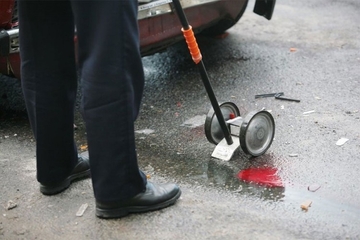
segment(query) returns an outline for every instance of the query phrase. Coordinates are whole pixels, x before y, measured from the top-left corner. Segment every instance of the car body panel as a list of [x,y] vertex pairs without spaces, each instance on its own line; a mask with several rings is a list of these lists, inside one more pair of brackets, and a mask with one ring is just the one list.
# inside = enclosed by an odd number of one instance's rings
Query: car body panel
[[1,0],[0,3],[0,28],[4,28],[6,29],[11,27],[12,22],[12,18],[14,7],[15,2],[12,0]]
[[[141,50],[143,55],[147,55],[162,50],[167,46],[182,39],[181,24],[169,3],[154,8],[142,10],[141,5],[139,11],[139,18],[140,40]],[[238,14],[247,6],[247,0],[236,0],[238,1],[220,0],[215,1],[213,0],[186,0],[181,3],[183,7],[189,23],[192,27],[194,32],[197,33],[226,17],[235,19]],[[165,0],[161,2],[172,2],[168,0]]]

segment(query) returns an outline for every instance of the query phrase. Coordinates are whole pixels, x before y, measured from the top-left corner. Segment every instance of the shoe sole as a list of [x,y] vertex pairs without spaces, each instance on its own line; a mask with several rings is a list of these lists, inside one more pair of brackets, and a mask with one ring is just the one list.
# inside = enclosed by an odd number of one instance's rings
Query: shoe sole
[[90,169],[87,170],[70,176],[61,183],[61,185],[54,187],[49,187],[41,185],[40,188],[40,192],[45,195],[54,195],[59,193],[65,190],[70,187],[70,186],[73,182],[77,181],[90,177]]
[[124,217],[132,213],[142,213],[162,209],[174,204],[181,195],[181,191],[179,188],[179,190],[175,196],[169,199],[168,200],[155,205],[149,206],[131,206],[119,208],[111,209],[104,209],[96,207],[96,216],[103,219],[119,218]]

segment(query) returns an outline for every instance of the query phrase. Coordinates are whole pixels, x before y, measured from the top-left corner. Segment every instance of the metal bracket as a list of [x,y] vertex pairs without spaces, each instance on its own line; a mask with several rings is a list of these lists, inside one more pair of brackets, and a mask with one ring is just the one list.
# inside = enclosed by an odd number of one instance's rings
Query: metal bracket
[[225,138],[218,143],[213,152],[211,156],[218,159],[225,161],[229,161],[232,157],[236,151],[240,146],[240,142],[238,137],[232,136],[233,143],[230,145],[229,146]]
[[19,36],[19,29],[17,28],[13,29],[7,30],[0,30],[0,56],[5,57],[11,54],[19,52],[18,38]]

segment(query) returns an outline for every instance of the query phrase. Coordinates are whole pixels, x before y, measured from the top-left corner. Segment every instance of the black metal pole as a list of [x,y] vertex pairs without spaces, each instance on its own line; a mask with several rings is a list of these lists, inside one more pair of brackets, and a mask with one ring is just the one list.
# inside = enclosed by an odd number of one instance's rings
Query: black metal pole
[[[215,113],[228,145],[234,144],[228,128],[225,121],[224,116],[223,116],[220,108],[209,79],[205,66],[202,60],[196,65],[198,65],[200,72],[201,78],[205,87],[207,93]],[[190,29],[190,26],[188,22],[182,7],[179,1],[180,0],[173,0],[173,4],[176,12],[182,25],[184,30],[186,30]]]
[[181,5],[179,0],[173,0],[173,4],[177,14],[181,23],[181,24],[185,30],[189,29],[190,28],[189,25],[188,21]]
[[206,90],[212,106],[216,115],[220,126],[223,132],[228,145],[234,144],[233,143],[233,141],[231,137],[230,133],[225,121],[224,116],[223,116],[217,100],[208,77],[203,61],[196,65],[198,65],[202,79],[204,85]]

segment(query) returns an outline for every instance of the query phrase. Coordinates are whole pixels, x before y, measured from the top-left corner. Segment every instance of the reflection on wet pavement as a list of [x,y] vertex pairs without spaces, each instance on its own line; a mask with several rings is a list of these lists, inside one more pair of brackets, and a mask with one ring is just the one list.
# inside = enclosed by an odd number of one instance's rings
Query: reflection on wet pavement
[[[243,181],[238,178],[239,171],[246,169],[255,169],[261,166],[266,167],[273,170],[274,157],[269,153],[257,158],[251,158],[239,152],[237,156],[232,161],[226,162],[211,158],[209,153],[208,161],[203,159],[205,151],[211,153],[206,145],[212,146],[211,144],[203,145],[199,143],[197,152],[187,149],[192,153],[177,151],[173,151],[165,153],[166,149],[160,146],[152,145],[150,148],[142,147],[147,144],[138,144],[139,163],[143,170],[148,174],[162,175],[174,178],[178,182],[183,182],[215,188],[227,190],[245,196],[252,196],[264,201],[278,201],[283,198],[285,189],[279,182],[279,178],[273,176],[273,185],[278,186],[262,185],[251,182]],[[150,159],[142,159],[142,156],[154,156]],[[199,131],[190,131],[197,136]],[[197,138],[195,136],[189,139]]]

